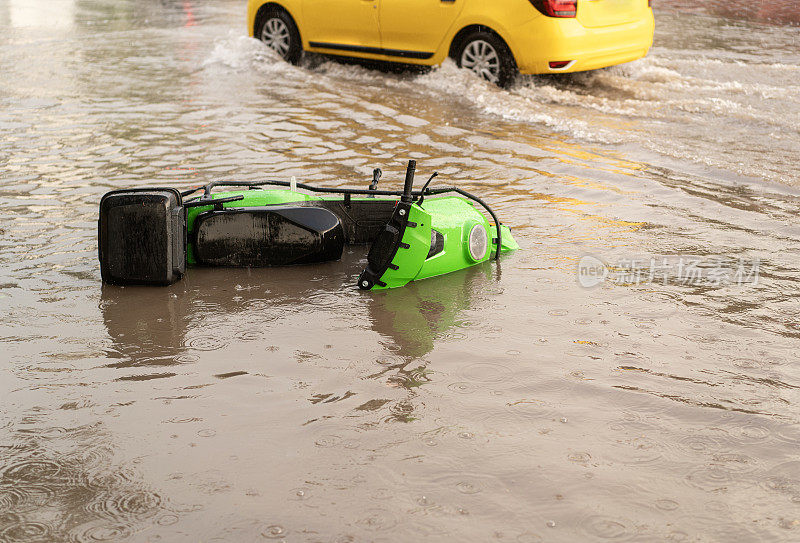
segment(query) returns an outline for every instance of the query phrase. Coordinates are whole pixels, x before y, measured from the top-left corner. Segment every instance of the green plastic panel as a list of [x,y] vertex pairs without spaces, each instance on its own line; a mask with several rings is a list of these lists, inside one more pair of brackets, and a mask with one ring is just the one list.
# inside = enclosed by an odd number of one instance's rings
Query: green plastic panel
[[520,248],[518,244],[514,239],[512,235],[509,227],[505,225],[500,225],[500,231],[502,235],[501,248],[501,254],[503,254],[515,251]]
[[387,289],[405,286],[417,276],[425,260],[430,249],[431,239],[431,215],[416,205],[412,205],[409,214],[409,222],[416,223],[415,227],[406,227],[402,241],[410,246],[407,250],[401,247],[391,262],[399,268],[395,270],[389,269],[381,278],[382,283],[386,283],[386,287],[375,286],[374,289]]
[[427,200],[423,203],[423,207],[432,215],[432,229],[438,232],[444,236],[444,250],[436,255],[425,261],[419,273],[415,279],[419,280],[441,275],[471,266],[489,259],[491,250],[487,250],[486,255],[479,260],[473,260],[470,256],[468,248],[468,241],[469,233],[475,225],[481,225],[488,233],[490,228],[489,223],[483,214],[476,209],[472,202],[460,197],[446,197]]

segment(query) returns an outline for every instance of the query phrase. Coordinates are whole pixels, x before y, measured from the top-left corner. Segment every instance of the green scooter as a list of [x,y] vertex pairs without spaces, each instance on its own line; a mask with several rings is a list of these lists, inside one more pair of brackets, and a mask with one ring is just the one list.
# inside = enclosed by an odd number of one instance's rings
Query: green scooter
[[[380,169],[376,169],[369,189],[320,188],[293,182],[272,181],[244,183],[216,182],[183,193],[176,189],[152,188],[111,191],[101,199],[98,238],[102,280],[115,285],[170,285],[181,279],[189,266],[267,267],[318,263],[340,259],[345,244],[371,244],[366,268],[359,277],[357,286],[363,290],[397,288],[412,281],[434,277],[481,263],[519,248],[507,226],[501,225],[492,209],[480,199],[456,187],[429,188],[435,172],[421,190],[413,191],[416,163],[412,159],[408,165],[403,192],[379,190]],[[217,187],[238,188],[224,192],[212,192]],[[486,211],[493,221],[480,212],[476,205]],[[441,196],[452,192],[458,196]]]

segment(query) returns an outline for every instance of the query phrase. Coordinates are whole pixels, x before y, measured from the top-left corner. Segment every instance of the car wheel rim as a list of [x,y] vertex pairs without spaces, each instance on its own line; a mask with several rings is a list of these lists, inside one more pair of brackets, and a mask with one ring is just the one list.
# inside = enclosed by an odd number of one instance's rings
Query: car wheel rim
[[290,48],[290,33],[286,24],[281,20],[273,17],[266,22],[262,30],[260,38],[267,46],[279,54],[280,56],[285,58]]
[[469,43],[465,48],[461,57],[461,66],[474,72],[483,78],[493,83],[498,83],[500,75],[500,58],[494,46],[488,42],[481,40],[476,40]]

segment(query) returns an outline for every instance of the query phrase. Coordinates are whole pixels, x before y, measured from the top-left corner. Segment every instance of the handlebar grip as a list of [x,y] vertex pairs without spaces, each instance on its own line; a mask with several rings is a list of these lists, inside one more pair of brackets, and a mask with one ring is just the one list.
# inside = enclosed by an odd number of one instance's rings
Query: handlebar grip
[[404,202],[413,202],[412,192],[415,174],[416,166],[416,160],[409,160],[406,175],[404,188],[403,195],[401,199]]

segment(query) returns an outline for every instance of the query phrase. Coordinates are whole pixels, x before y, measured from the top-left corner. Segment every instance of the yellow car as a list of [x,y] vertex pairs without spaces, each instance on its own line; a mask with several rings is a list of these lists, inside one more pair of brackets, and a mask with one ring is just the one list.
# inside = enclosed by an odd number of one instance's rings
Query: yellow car
[[248,25],[250,35],[260,39],[289,62],[297,62],[304,51],[374,60],[437,66],[449,56],[463,67],[500,86],[507,86],[519,72],[529,74],[586,71],[635,60],[646,55],[653,42],[654,20],[649,0],[275,0],[248,0]]

